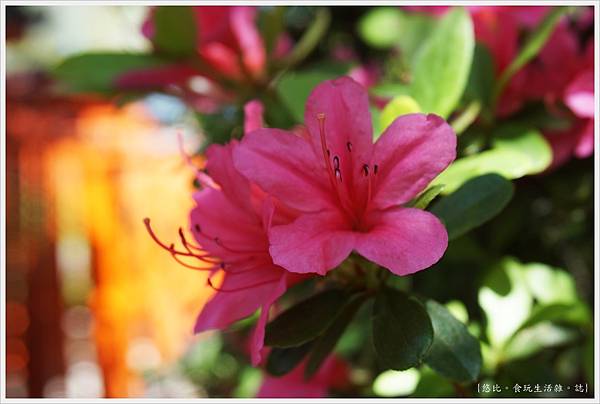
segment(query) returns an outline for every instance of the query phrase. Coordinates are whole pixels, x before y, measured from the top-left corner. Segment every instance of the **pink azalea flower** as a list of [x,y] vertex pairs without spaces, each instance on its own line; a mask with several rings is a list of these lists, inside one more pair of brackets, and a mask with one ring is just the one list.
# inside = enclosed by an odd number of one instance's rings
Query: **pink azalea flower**
[[257,395],[257,398],[319,398],[326,397],[330,388],[342,388],[346,385],[349,375],[349,370],[347,364],[339,358],[335,356],[331,356],[326,359],[321,367],[313,377],[308,380],[304,380],[304,371],[306,364],[306,360],[289,373],[281,377],[275,377],[270,375],[266,375]]
[[[235,169],[232,156],[238,144],[235,140],[226,146],[214,145],[207,150],[207,167],[210,177],[203,173],[197,178],[206,186],[193,195],[197,206],[190,212],[190,229],[198,245],[187,240],[181,230],[180,237],[183,249],[178,251],[172,243],[169,247],[156,238],[146,219],[146,224],[153,238],[173,255],[175,259],[183,265],[193,269],[210,271],[209,284],[217,293],[204,307],[197,318],[195,332],[225,328],[231,324],[260,310],[260,315],[252,336],[251,349],[252,364],[256,365],[261,361],[265,329],[270,308],[292,283],[299,281],[303,277],[288,272],[274,264],[269,254],[267,232],[271,225],[287,223],[293,218],[291,211],[284,209],[252,184]],[[263,122],[259,116],[247,116],[247,128],[254,129]],[[262,108],[256,101],[245,108],[247,113],[260,113]],[[218,288],[211,279],[220,273],[224,279]],[[191,265],[188,260],[197,260],[198,264]]]
[[368,98],[365,89],[347,76],[336,80],[323,82],[313,90],[306,103],[305,122],[307,129],[304,137],[283,130],[263,128],[248,133],[234,153],[236,168],[269,194],[302,213],[294,222],[272,227],[269,233],[270,251],[274,263],[292,272],[324,274],[338,265],[353,251],[399,275],[405,275],[427,268],[439,260],[447,247],[447,233],[441,222],[433,215],[422,210],[401,207],[420,192],[455,158],[456,138],[450,126],[441,118],[435,115],[413,114],[401,116],[394,121],[374,144]]

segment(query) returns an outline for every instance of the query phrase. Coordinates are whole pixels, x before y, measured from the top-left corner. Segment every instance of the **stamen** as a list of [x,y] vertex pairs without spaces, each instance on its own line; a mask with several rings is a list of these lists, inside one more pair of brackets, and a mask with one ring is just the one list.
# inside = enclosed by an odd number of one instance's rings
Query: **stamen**
[[257,250],[242,250],[234,249],[223,244],[222,240],[218,237],[214,237],[213,240],[218,246],[224,249],[229,252],[237,254],[263,254],[264,252],[265,251]]
[[341,172],[337,167],[334,171],[336,179],[340,181],[341,183],[342,181],[342,177]]
[[[151,226],[149,218],[145,218],[144,223],[149,234],[154,241],[161,247],[166,250],[179,262],[176,257],[179,256],[183,256],[195,258],[205,263],[214,264],[221,261],[213,257],[208,254],[199,254],[191,252],[184,244],[185,249],[186,248],[187,252],[179,251],[175,249],[174,243],[172,243],[168,246],[158,239]],[[194,269],[200,269],[195,267],[194,267]]]
[[337,155],[333,157],[334,168],[335,170],[339,170],[340,165],[340,161],[338,156]]
[[367,164],[363,164],[363,172],[365,176],[365,177],[369,175],[369,165]]
[[207,280],[207,284],[214,290],[220,292],[235,292],[249,289],[264,285],[278,282],[281,279],[276,279],[265,281],[255,283],[237,288],[225,289],[219,287],[215,287],[212,282],[210,276]]

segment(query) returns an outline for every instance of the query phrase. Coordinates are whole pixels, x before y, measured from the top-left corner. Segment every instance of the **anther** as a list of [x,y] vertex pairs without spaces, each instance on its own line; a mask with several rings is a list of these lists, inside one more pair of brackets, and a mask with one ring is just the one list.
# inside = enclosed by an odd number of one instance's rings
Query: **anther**
[[367,176],[369,175],[369,165],[367,164],[363,164],[363,167],[362,167],[364,175]]
[[378,170],[378,165],[376,164],[375,163],[373,171],[375,175],[377,174]]
[[199,224],[195,224],[194,226],[194,230],[198,233],[201,233],[201,228]]
[[341,183],[342,181],[342,177],[341,172],[337,167],[334,171],[336,179],[340,181]]
[[352,150],[352,143],[348,141],[346,145],[349,152],[353,151]]
[[334,165],[334,169],[337,170],[339,170],[339,158],[338,156],[334,156],[333,161]]

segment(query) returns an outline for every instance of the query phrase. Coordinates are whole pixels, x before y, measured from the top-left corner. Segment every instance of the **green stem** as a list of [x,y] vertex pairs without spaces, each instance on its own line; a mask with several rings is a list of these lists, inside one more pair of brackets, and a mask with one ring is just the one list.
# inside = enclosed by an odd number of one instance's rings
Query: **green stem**
[[481,110],[481,103],[478,101],[472,101],[456,118],[452,120],[450,124],[454,130],[457,136],[459,135],[467,129],[475,120],[478,117]]
[[279,69],[289,69],[307,57],[318,44],[326,32],[331,20],[331,16],[327,8],[320,7],[318,8],[313,22],[309,28],[305,32],[292,51],[289,55],[276,64]]

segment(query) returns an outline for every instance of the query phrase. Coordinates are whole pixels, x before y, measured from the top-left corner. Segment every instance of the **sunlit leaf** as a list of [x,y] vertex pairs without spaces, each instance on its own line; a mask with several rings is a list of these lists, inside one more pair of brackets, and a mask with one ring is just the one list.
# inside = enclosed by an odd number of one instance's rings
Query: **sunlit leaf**
[[377,294],[374,306],[372,323],[373,329],[373,342],[379,362],[387,368],[398,370],[404,370],[417,365],[422,361],[424,356],[433,341],[433,329],[427,312],[420,302],[395,289],[385,288]]
[[414,369],[410,369],[402,371],[388,370],[378,375],[373,382],[373,390],[377,396],[384,397],[389,397],[406,396],[413,393],[420,379],[420,374],[418,370]]
[[397,44],[402,34],[403,12],[397,8],[389,7],[378,7],[372,9],[364,15],[359,24],[358,31],[362,39],[371,46],[379,48],[388,48]]
[[[526,286],[524,270],[519,262],[510,258],[505,258],[495,266],[479,291],[479,304],[485,313],[487,322],[486,334],[493,348],[501,348],[506,341],[515,333],[528,318],[532,307],[533,300]],[[498,280],[501,280],[501,285],[497,285]]]
[[509,202],[513,194],[513,187],[511,182],[496,174],[487,174],[470,180],[464,184],[452,194],[441,199],[432,206],[431,212],[441,219],[447,228],[449,240],[462,235],[486,222],[498,214]]
[[438,21],[432,33],[426,40],[422,48],[417,54],[412,73],[413,78],[410,87],[410,93],[424,112],[437,114],[445,118],[453,111],[460,99],[466,86],[472,61],[475,42],[472,21],[467,11],[461,8],[455,8]]
[[427,366],[422,366],[420,369],[420,380],[411,397],[420,397],[424,398],[429,397],[451,397],[456,393],[452,383],[447,379],[431,369]]
[[585,303],[581,302],[573,302],[568,304],[560,303],[556,303],[552,304],[535,306],[526,322],[520,327],[523,329],[548,321],[564,324],[579,325],[584,325],[590,321],[591,317],[591,312]]
[[552,160],[552,152],[548,143],[538,130],[526,128],[520,125],[507,124],[496,131],[492,144],[492,148],[477,154],[461,158],[456,160],[431,183],[446,185],[442,193],[451,193],[466,181],[474,177],[490,173],[496,173],[508,179],[520,178],[526,175],[539,173],[548,167]]
[[545,348],[561,345],[572,341],[577,338],[578,332],[574,330],[558,326],[548,322],[543,322],[516,333],[503,350],[503,357],[507,360],[514,360],[524,358],[532,355]]
[[425,209],[431,202],[437,196],[441,193],[444,188],[444,185],[435,185],[428,188],[423,192],[416,197],[414,199],[407,203],[406,207],[412,207],[420,209]]
[[528,287],[532,294],[539,302],[544,304],[561,303],[575,303],[578,299],[574,279],[572,275],[560,269],[550,267],[544,264],[538,263],[531,263],[525,266],[525,277]]
[[380,127],[384,130],[399,116],[407,114],[420,112],[420,107],[414,99],[407,95],[401,95],[396,97],[386,104],[379,118],[380,120]]

